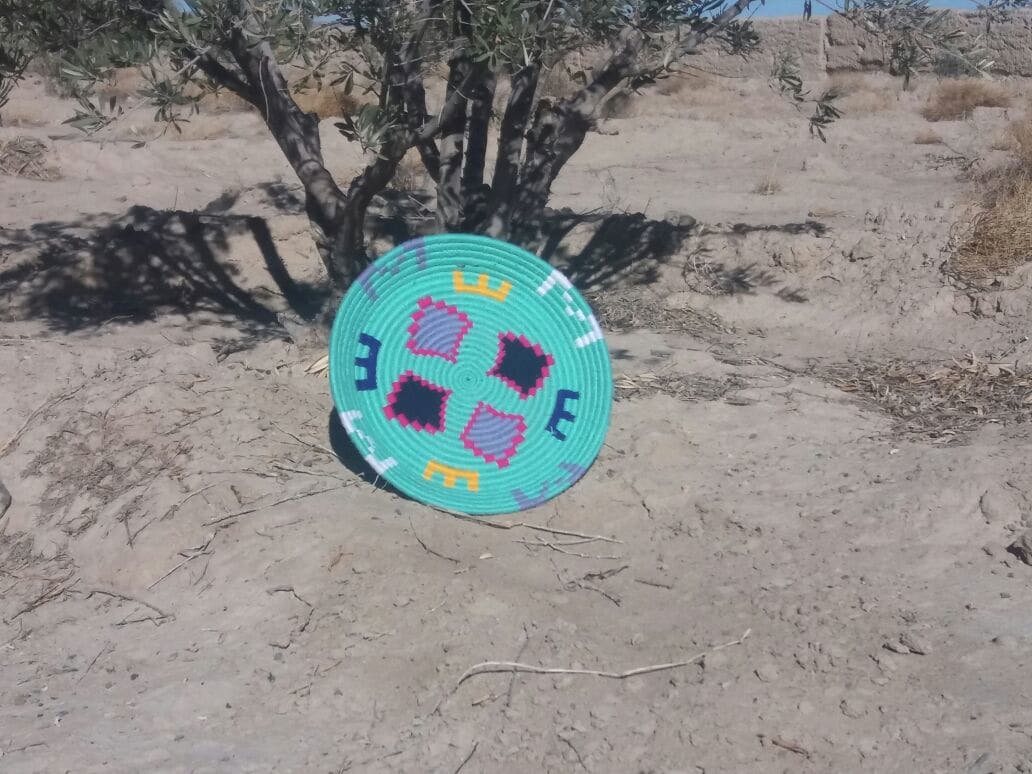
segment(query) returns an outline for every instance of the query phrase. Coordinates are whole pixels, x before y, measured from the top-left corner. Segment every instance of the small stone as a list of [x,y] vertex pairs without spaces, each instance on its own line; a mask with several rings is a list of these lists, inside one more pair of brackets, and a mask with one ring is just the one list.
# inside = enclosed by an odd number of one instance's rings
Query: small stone
[[1018,644],[1018,640],[1014,636],[1008,635],[1000,635],[991,639],[991,642],[1007,650],[1013,650],[1017,648]]
[[1012,554],[1027,565],[1032,565],[1032,528],[1024,532],[1013,542],[1007,547],[1007,551]]
[[988,490],[980,497],[979,508],[986,522],[991,523],[1003,523],[1020,519],[1020,514],[1016,505],[1011,499],[998,490]]
[[862,718],[867,712],[867,708],[863,701],[853,699],[843,699],[840,705],[840,710],[845,716],[854,719]]
[[892,652],[900,654],[908,654],[912,651],[904,644],[897,640],[891,640],[884,643],[883,647]]
[[900,638],[900,644],[904,645],[911,652],[920,655],[929,655],[932,651],[931,645],[924,638],[917,634],[910,632],[904,632]]
[[875,257],[879,255],[881,251],[880,246],[872,236],[867,235],[860,238],[849,251],[846,257],[852,262],[867,260]]
[[631,645],[636,647],[640,645],[644,642],[644,635],[641,633],[636,633],[631,637],[630,642]]
[[669,209],[664,215],[662,219],[667,222],[676,227],[685,229],[697,226],[697,219],[688,214]]
[[756,676],[763,682],[772,682],[777,680],[779,676],[779,673],[777,669],[773,664],[767,663],[758,668],[755,672]]

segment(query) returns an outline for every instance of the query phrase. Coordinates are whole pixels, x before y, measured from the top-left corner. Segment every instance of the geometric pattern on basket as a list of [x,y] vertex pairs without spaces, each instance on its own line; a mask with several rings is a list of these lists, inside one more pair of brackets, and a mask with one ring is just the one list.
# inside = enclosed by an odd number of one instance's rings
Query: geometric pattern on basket
[[507,467],[518,446],[524,441],[527,427],[524,419],[521,415],[503,413],[483,402],[479,402],[470,419],[460,436],[463,445],[477,456],[502,468]]
[[429,295],[418,300],[419,310],[412,314],[413,323],[407,328],[410,335],[406,347],[415,354],[440,357],[452,363],[456,363],[462,339],[472,327],[472,323],[466,314],[442,301],[434,301]]
[[410,370],[404,373],[392,386],[384,412],[387,417],[415,430],[434,434],[445,429],[446,405],[452,391],[430,383]]
[[553,356],[544,352],[540,346],[532,343],[524,336],[510,332],[499,334],[499,348],[494,366],[488,371],[488,375],[497,377],[518,393],[522,400],[534,395],[543,385],[554,362]]

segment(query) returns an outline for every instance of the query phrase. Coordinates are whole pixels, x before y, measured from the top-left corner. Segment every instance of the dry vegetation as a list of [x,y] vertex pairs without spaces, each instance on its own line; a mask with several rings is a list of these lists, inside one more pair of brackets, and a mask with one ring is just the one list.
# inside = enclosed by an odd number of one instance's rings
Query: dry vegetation
[[935,132],[929,129],[922,129],[916,133],[913,142],[918,145],[932,145],[943,144],[943,140],[941,136]]
[[931,435],[946,442],[986,422],[1008,423],[1029,421],[1032,417],[1032,371],[1018,370],[1017,365],[982,361],[971,355],[967,361],[954,361],[946,365],[936,365],[899,362],[886,365],[857,365],[847,369],[837,368],[826,374],[842,390],[863,395],[900,420],[897,430],[909,434]]
[[929,121],[937,121],[960,120],[969,117],[978,107],[1002,108],[1010,106],[1010,97],[1006,90],[997,84],[981,79],[966,78],[941,81],[921,111],[922,116]]
[[857,72],[840,72],[832,74],[829,80],[829,87],[840,95],[838,105],[846,115],[861,115],[882,112],[892,109],[896,104],[898,96],[898,86],[891,81],[873,77],[869,74]]
[[47,147],[44,143],[34,138],[25,136],[19,136],[0,145],[0,173],[15,176],[39,180],[56,180],[60,176],[57,170],[46,162]]
[[1012,125],[1014,162],[989,174],[985,180],[986,190],[984,207],[967,226],[965,235],[950,262],[951,269],[958,277],[971,282],[981,282],[1000,274],[1009,272],[1032,260],[1032,111],[1025,119]]

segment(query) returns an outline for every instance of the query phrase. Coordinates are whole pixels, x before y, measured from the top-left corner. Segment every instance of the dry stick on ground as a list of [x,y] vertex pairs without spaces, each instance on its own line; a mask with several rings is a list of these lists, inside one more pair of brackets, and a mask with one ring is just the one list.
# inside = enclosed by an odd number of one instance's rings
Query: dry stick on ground
[[176,503],[169,507],[167,511],[160,517],[160,520],[164,520],[171,517],[173,515],[187,502],[194,497],[218,485],[213,483],[205,486],[186,495]]
[[150,590],[191,561],[201,556],[211,555],[212,552],[207,550],[217,533],[213,532],[204,544],[198,547],[184,550],[178,553],[185,558],[175,566],[149,585],[146,589]]
[[422,548],[428,553],[437,557],[456,564],[461,564],[460,560],[440,553],[431,548],[421,539],[416,531],[410,515],[409,519],[410,527],[413,535]]
[[[2,481],[0,481],[0,519],[3,519],[12,502],[12,498],[9,491],[7,490]],[[2,534],[2,530],[0,530],[0,534]]]
[[58,598],[71,589],[71,587],[78,583],[80,579],[76,578],[74,581],[68,582],[67,576],[64,580],[56,581],[43,592],[43,593],[17,612],[9,619],[5,622],[9,623],[24,614],[32,611]]
[[474,744],[468,755],[464,759],[455,770],[454,774],[458,774],[472,758],[476,751],[480,742],[478,741],[474,743]]
[[576,557],[588,559],[617,560],[623,558],[615,555],[588,555],[583,553],[566,550],[558,545],[554,543],[546,541],[539,537],[536,542],[521,539],[517,539],[515,542],[532,547],[546,547],[563,554]]
[[79,386],[45,401],[30,414],[15,433],[0,449],[0,457],[2,457],[14,447],[25,431],[33,420],[42,413],[71,398],[85,387],[85,384],[80,384]]
[[487,661],[479,663],[469,668],[458,680],[450,693],[442,699],[435,711],[439,709],[444,700],[451,696],[466,680],[479,675],[493,673],[514,673],[518,672],[533,674],[593,676],[619,680],[682,667],[696,663],[710,654],[743,643],[751,635],[751,629],[747,629],[738,639],[715,646],[708,650],[699,653],[686,660],[640,667],[620,672],[600,670],[544,667],[516,662]]
[[220,525],[235,518],[268,509],[282,504],[288,502],[303,499],[339,489],[344,487],[340,486],[335,486],[301,493],[286,497],[276,501],[262,505],[253,506],[233,513],[212,519],[204,524],[208,526],[215,525]]
[[437,507],[430,506],[436,510],[457,519],[470,522],[493,529],[508,530],[519,528],[524,528],[553,534],[606,542],[616,544],[623,544],[623,541],[614,538],[598,535],[594,535],[521,522],[506,524],[500,523]]
[[338,455],[330,449],[315,443],[303,439],[293,433],[285,430],[275,423],[271,423],[273,427],[291,438],[295,441],[307,447],[325,454],[337,459]]
[[164,620],[174,620],[176,617],[147,602],[134,597],[117,592],[103,589],[93,589],[86,595],[86,599],[90,599],[95,595],[101,595],[116,599],[141,605],[153,611],[158,615],[158,619],[150,618],[128,621],[130,620],[126,620],[119,624],[115,624],[120,626],[129,623],[137,623],[146,620],[154,620],[157,625]]

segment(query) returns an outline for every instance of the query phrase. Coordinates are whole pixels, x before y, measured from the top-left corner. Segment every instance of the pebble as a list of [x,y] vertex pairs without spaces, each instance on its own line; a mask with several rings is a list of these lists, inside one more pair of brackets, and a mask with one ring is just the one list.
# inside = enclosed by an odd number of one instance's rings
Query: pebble
[[1015,556],[1027,565],[1032,565],[1032,528],[1024,532],[1013,542],[1007,547],[1007,551]]
[[755,672],[756,676],[763,682],[771,682],[776,681],[779,677],[779,673],[777,669],[773,664],[768,663],[759,667]]
[[1014,636],[1008,635],[999,635],[991,640],[992,643],[1008,650],[1014,650],[1018,644],[1018,640]]
[[897,640],[891,640],[884,643],[883,647],[892,652],[900,654],[908,654],[912,651],[904,644]]
[[854,699],[842,699],[840,706],[841,712],[847,717],[854,719],[860,718],[867,714],[867,708],[864,702]]
[[920,655],[927,655],[932,652],[932,648],[928,641],[919,635],[911,632],[904,632],[900,638],[900,643],[907,648],[911,652]]

